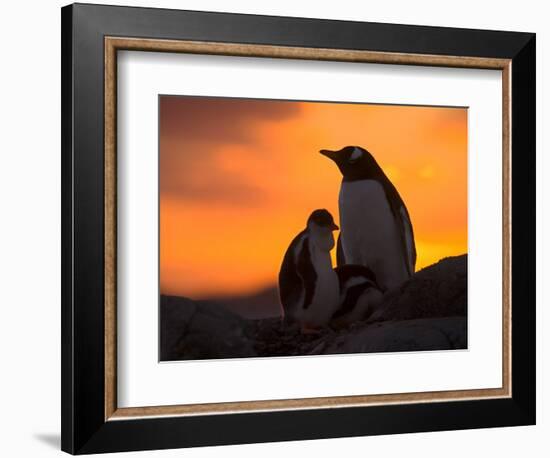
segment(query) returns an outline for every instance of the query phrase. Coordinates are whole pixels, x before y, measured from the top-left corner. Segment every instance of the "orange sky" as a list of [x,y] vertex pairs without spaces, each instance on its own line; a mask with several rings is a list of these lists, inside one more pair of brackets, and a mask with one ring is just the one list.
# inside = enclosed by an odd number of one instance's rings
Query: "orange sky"
[[369,150],[395,185],[408,208],[413,223],[418,255],[417,270],[447,256],[467,252],[467,109],[450,108],[256,100],[201,97],[160,96],[160,284],[162,293],[194,298],[251,293],[275,283],[282,258],[292,238],[305,227],[307,217],[316,208],[327,208],[338,222],[338,197],[341,175],[334,163],[319,154],[319,149],[339,149],[347,145],[359,145]]

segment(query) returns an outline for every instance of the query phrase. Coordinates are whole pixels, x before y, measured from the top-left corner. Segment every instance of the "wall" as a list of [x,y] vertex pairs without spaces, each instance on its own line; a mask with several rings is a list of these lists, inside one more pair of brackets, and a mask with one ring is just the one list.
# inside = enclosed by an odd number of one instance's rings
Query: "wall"
[[[5,456],[53,456],[59,453],[60,279],[60,132],[60,7],[64,2],[50,0],[44,1],[9,2],[3,5],[0,30],[2,46],[1,94],[0,179],[2,222],[0,229],[0,302],[3,312],[0,327],[1,354],[2,358],[0,392],[2,435],[0,448]],[[543,259],[549,256],[548,242],[543,248],[541,235],[548,224],[547,186],[543,190],[542,177],[550,172],[548,160],[542,161],[544,114],[550,106],[548,91],[541,87],[550,43],[545,3],[536,0],[483,2],[466,0],[456,2],[391,0],[383,2],[355,2],[351,0],[306,2],[280,0],[268,2],[233,0],[229,3],[221,0],[167,1],[133,1],[133,5],[309,17],[526,31],[537,32],[538,86],[538,157],[539,215],[538,368],[538,426],[531,427],[436,433],[196,449],[183,451],[150,452],[151,456],[225,457],[290,456],[307,453],[313,456],[343,455],[348,456],[394,456],[405,454],[410,457],[452,457],[498,455],[503,458],[521,455],[542,456],[550,435],[549,402],[543,388],[548,367],[549,344],[542,331],[550,325],[548,315],[542,311],[543,293],[548,299],[548,287],[543,291]],[[111,4],[125,4],[111,0]]]

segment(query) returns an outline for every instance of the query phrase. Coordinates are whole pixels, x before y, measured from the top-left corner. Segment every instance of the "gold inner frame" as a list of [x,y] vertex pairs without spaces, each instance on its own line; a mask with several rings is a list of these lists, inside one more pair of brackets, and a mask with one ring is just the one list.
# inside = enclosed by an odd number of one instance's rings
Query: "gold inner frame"
[[[174,416],[237,413],[264,411],[330,408],[392,404],[470,400],[511,397],[511,229],[511,59],[411,54],[349,50],[187,41],[113,37],[105,37],[104,110],[104,161],[105,184],[104,195],[105,231],[105,281],[105,384],[104,409],[106,421],[132,419],[155,416]],[[162,52],[313,60],[474,68],[502,70],[502,159],[503,243],[502,247],[503,263],[502,270],[503,278],[502,301],[503,324],[502,331],[502,388],[403,393],[397,394],[361,395],[294,399],[251,401],[119,408],[117,404],[117,369],[116,257],[117,235],[116,217],[117,207],[117,147],[116,143],[117,121],[117,50]]]

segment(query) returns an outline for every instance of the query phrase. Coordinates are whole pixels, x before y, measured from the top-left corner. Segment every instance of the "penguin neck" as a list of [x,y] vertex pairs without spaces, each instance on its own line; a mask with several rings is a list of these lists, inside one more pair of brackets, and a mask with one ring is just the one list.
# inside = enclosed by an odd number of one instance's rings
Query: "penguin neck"
[[342,183],[347,183],[368,180],[377,181],[383,184],[384,180],[378,173],[369,172],[365,173],[350,174],[344,175],[342,179]]
[[311,257],[312,261],[316,268],[325,269],[333,269],[332,260],[330,254],[330,250],[325,249],[331,244],[331,240],[326,240],[322,237],[314,233],[310,233],[310,242]]
[[383,183],[388,179],[378,164],[375,162],[363,167],[359,166],[355,168],[349,169],[346,170],[345,175],[343,172],[343,182],[349,182],[365,180],[374,180]]

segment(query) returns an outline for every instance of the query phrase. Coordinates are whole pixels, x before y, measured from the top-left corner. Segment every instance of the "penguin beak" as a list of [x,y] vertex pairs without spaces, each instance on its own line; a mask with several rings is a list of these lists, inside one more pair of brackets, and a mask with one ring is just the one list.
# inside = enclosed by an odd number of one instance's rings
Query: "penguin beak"
[[323,149],[319,151],[321,155],[323,155],[333,160],[337,159],[336,158],[337,153],[338,152],[329,150]]
[[339,230],[339,226],[334,223],[333,222],[331,228],[334,232],[334,230]]

